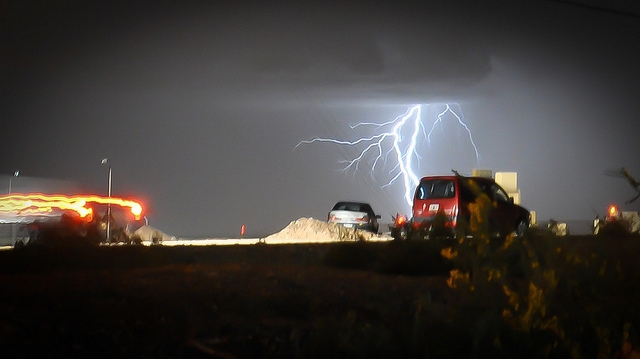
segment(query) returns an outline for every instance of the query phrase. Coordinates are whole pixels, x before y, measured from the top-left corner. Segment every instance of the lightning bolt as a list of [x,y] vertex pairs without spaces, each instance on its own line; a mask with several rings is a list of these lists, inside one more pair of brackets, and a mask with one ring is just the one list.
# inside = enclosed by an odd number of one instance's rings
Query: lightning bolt
[[[430,144],[431,139],[431,135],[437,125],[442,123],[442,117],[448,113],[452,114],[457,120],[459,125],[466,130],[470,141],[474,149],[476,160],[478,163],[480,156],[477,147],[473,139],[472,134],[468,126],[463,120],[461,115],[452,110],[450,105],[446,104],[446,108],[442,112],[437,115],[437,120],[433,124],[431,130],[427,136],[427,140]],[[457,108],[460,108],[459,104]]]
[[[349,126],[351,130],[361,127],[373,127],[377,133],[367,137],[362,137],[352,141],[319,137],[299,142],[296,146],[318,142],[332,143],[342,146],[361,147],[360,153],[352,159],[339,161],[344,164],[343,171],[351,169],[357,171],[360,165],[369,155],[373,155],[373,162],[371,166],[371,173],[375,171],[378,166],[382,166],[390,158],[395,159],[395,164],[390,171],[392,177],[382,188],[386,187],[401,179],[404,187],[404,198],[407,204],[411,207],[413,198],[413,190],[418,185],[420,178],[416,173],[416,169],[422,158],[419,152],[419,143],[422,138],[429,146],[431,142],[431,137],[438,126],[442,124],[448,113],[456,119],[460,129],[464,129],[467,134],[475,152],[476,162],[479,162],[479,153],[470,129],[464,121],[459,105],[455,104],[459,112],[454,111],[451,105],[447,104],[435,104],[415,105],[411,106],[402,114],[389,121],[380,123],[370,122],[362,122]],[[430,106],[444,106],[444,110],[437,114],[428,133],[423,122],[423,111]]]

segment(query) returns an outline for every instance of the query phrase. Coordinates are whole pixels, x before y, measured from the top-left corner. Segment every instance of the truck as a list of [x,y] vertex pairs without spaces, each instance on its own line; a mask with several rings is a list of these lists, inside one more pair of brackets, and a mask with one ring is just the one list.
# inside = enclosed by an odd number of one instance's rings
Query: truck
[[[422,178],[417,186],[413,199],[411,219],[399,213],[393,218],[394,222],[390,226],[391,236],[395,239],[425,239],[437,237],[459,238],[473,235],[473,231],[486,230],[491,236],[505,236],[511,234],[522,235],[529,226],[530,222],[530,212],[525,208],[515,203],[513,198],[492,178],[477,176],[463,176],[454,170],[454,175],[428,176]],[[471,230],[470,225],[474,211],[480,211],[479,215],[486,219],[483,223],[484,228]]]
[[592,228],[594,236],[600,234],[604,228],[616,226],[621,230],[631,233],[640,233],[640,215],[638,211],[620,211],[619,206],[612,203],[608,208],[607,213],[601,219],[597,214],[594,220]]

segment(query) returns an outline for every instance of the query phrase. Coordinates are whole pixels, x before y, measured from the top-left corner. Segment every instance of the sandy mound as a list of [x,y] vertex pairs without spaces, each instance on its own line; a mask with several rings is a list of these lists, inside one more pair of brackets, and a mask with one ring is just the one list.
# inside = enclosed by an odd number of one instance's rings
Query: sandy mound
[[265,243],[281,240],[296,240],[314,242],[341,241],[370,240],[388,240],[391,238],[382,237],[371,232],[347,228],[340,225],[310,218],[302,218],[293,221],[286,227],[279,232],[275,233],[264,238]]
[[175,240],[176,238],[165,233],[164,233],[156,228],[146,225],[136,230],[133,234],[140,236],[143,242],[151,242],[154,237],[160,240],[160,242],[165,241]]

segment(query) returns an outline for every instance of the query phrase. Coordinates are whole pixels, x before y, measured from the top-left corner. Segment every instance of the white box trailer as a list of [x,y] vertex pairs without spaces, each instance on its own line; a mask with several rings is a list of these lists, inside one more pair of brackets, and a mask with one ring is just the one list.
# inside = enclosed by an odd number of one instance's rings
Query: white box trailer
[[503,189],[509,193],[519,193],[517,181],[517,172],[495,172],[495,180]]
[[622,212],[621,213],[621,218],[629,224],[629,228],[630,232],[635,233],[640,231],[640,216],[638,212],[636,211],[624,211]]
[[476,177],[480,177],[493,178],[493,171],[489,169],[473,169],[472,172],[472,176]]

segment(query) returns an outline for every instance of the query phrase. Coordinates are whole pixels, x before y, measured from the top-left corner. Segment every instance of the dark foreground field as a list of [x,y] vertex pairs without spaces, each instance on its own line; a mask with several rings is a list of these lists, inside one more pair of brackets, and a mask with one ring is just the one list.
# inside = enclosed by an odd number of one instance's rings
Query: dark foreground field
[[545,234],[531,234],[523,240],[482,246],[475,244],[450,243],[424,242],[386,243],[355,243],[194,247],[28,247],[0,253],[0,356],[7,358],[83,357],[190,358],[483,358],[632,358],[639,343],[640,272],[637,266],[640,243],[639,238],[550,237]]

